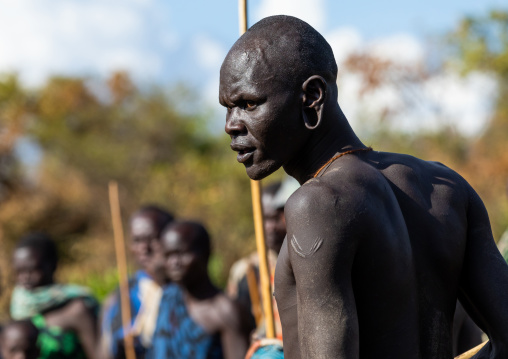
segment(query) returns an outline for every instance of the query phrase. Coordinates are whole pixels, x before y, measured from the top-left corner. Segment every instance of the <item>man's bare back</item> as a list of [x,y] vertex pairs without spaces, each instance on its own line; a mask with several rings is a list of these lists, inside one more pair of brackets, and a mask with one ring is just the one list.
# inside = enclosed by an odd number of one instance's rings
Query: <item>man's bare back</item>
[[[303,185],[290,198],[285,207],[287,234],[276,268],[275,293],[282,323],[286,358],[362,358],[431,359],[452,358],[453,316],[457,299],[491,340],[476,358],[508,358],[508,267],[495,246],[486,210],[477,194],[458,174],[438,163],[428,162],[406,155],[370,151],[355,134],[337,102],[337,68],[331,48],[324,38],[305,22],[288,16],[275,16],[260,21],[238,40],[228,54],[221,68],[220,102],[227,110],[225,131],[231,136],[231,148],[238,153],[237,160],[244,165],[250,178],[260,180],[281,167]],[[322,165],[337,155],[349,151],[353,153],[342,156],[323,169]]]
[[[345,307],[356,306],[358,339],[369,344],[361,349],[362,358],[377,355],[384,357],[395,350],[401,358],[451,358],[451,335],[455,306],[467,243],[467,223],[471,220],[480,222],[486,218],[468,218],[468,209],[484,213],[484,208],[470,208],[480,204],[470,203],[474,195],[467,183],[457,174],[441,164],[422,161],[406,155],[372,152],[367,154],[344,156],[331,165],[322,176],[309,181],[291,198],[286,208],[288,231],[287,241],[278,263],[276,277],[276,298],[279,303],[292,303],[289,307],[280,308],[284,331],[284,338],[290,342],[298,342],[298,328],[290,324],[297,320],[297,308],[295,275],[304,283],[308,276],[314,282],[304,284],[298,303],[304,306],[318,297],[322,302],[317,306]],[[317,344],[312,329],[324,324],[332,337],[338,334],[335,329],[337,318],[322,317],[324,313],[311,311],[302,316],[310,332],[302,338],[303,345],[285,347],[290,358],[300,358],[298,347],[310,350],[304,357],[313,357],[312,348]],[[328,304],[328,300],[338,301],[336,296],[319,293],[321,287],[336,294],[340,291],[341,302]],[[491,236],[482,240],[491,243],[491,255],[500,261]],[[344,276],[352,277],[347,289],[343,287],[344,281],[338,277],[337,270]],[[319,236],[323,243],[314,253],[309,250]],[[347,339],[347,332],[343,345],[359,345]],[[302,230],[303,225],[312,234],[308,238]],[[308,254],[303,256],[296,251],[295,247]],[[335,266],[328,266],[334,256]],[[321,271],[317,277],[314,271]]]

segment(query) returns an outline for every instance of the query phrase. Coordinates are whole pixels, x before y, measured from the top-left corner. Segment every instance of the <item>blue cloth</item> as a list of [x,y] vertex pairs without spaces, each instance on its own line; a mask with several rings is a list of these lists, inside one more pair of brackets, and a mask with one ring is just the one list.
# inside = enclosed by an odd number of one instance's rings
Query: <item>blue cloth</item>
[[147,355],[148,359],[223,359],[223,354],[219,334],[212,335],[208,333],[190,317],[186,307],[182,290],[176,284],[166,286],[161,301],[154,335],[152,343],[152,347]]
[[283,349],[281,346],[277,345],[268,345],[258,349],[251,357],[251,359],[282,359],[284,358]]
[[[120,296],[118,289],[115,294],[114,301],[113,303],[104,314],[102,322],[102,334],[108,336],[110,354],[115,358],[121,358],[125,357],[123,345],[124,333],[122,322]],[[135,273],[133,277],[129,279],[129,292],[131,312],[131,325],[133,324],[141,307],[140,292],[139,283],[142,278],[150,278],[146,272],[140,270]],[[135,351],[138,358],[144,358],[147,349],[141,343],[138,338],[134,338]]]

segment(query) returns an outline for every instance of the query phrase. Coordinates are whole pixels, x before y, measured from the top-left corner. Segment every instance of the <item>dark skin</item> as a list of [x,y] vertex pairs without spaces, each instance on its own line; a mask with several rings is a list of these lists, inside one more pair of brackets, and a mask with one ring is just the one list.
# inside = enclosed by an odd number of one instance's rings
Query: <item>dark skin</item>
[[207,268],[208,262],[208,254],[203,253],[199,240],[195,235],[191,224],[179,223],[170,226],[163,234],[162,239],[165,260],[166,272],[171,281],[179,285],[184,291],[186,307],[193,320],[210,334],[220,333],[223,350],[226,359],[243,358],[248,348],[248,336],[241,321],[240,311],[236,304],[214,286],[209,277]]
[[[158,236],[161,228],[157,228],[157,222],[155,218],[155,214],[150,212],[137,212],[131,217],[130,226],[130,249],[135,261],[139,267],[147,273],[158,285],[163,286],[168,282],[164,267],[164,259],[162,255],[161,245]],[[101,313],[100,317],[103,318],[105,312],[107,312],[115,300],[115,294],[111,294],[106,299],[101,309]],[[111,357],[108,349],[105,345],[101,345],[99,349],[99,358],[107,359]],[[119,346],[123,347],[120,342]]]
[[38,335],[38,331],[32,323],[28,321],[20,321],[16,322],[9,323],[2,331],[0,336],[1,356],[4,359],[37,359],[39,356],[39,350],[36,344]]
[[271,205],[267,205],[263,199],[263,210],[265,229],[265,237],[266,243],[268,248],[278,254],[280,251],[283,242],[286,235],[286,226],[284,214],[284,208],[275,208]]
[[508,358],[508,268],[494,242],[486,209],[478,195],[463,178],[442,164],[424,161],[407,155],[373,151],[356,153],[339,158],[313,179],[315,172],[334,155],[348,150],[366,148],[351,129],[337,102],[337,85],[328,72],[283,78],[284,68],[294,53],[284,50],[284,57],[277,56],[270,44],[293,32],[282,20],[265,33],[253,31],[240,39],[229,52],[221,68],[219,101],[228,108],[225,130],[232,138],[231,146],[252,179],[262,179],[281,167],[302,184],[286,203],[287,237],[278,259],[275,280],[275,293],[283,328],[285,355],[289,358],[451,358],[453,316],[457,298],[491,340],[475,358]]
[[482,332],[468,315],[460,303],[458,301],[453,321],[453,351],[455,357],[482,343]]
[[167,279],[164,272],[164,261],[161,254],[160,245],[158,234],[160,230],[156,225],[156,221],[153,213],[137,213],[132,218],[130,224],[131,241],[130,248],[133,255],[140,268],[146,271],[151,278],[161,286],[167,283]]
[[[43,314],[47,325],[51,327],[59,327],[65,331],[71,331],[76,333],[88,358],[95,358],[95,354],[98,336],[96,318],[91,309],[89,309],[81,299],[75,299],[70,301],[61,307],[51,309]],[[14,252],[13,261],[13,265],[16,277],[16,284],[30,290],[42,286],[53,284],[55,266],[49,265],[39,253],[35,252],[33,248],[27,247],[20,247]]]

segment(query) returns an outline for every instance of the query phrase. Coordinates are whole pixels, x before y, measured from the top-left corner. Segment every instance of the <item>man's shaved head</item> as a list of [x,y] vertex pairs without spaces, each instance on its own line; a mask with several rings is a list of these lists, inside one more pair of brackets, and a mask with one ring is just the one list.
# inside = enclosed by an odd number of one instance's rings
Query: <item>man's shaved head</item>
[[223,62],[220,73],[219,102],[227,109],[225,130],[231,137],[231,148],[238,153],[237,161],[243,163],[250,178],[259,180],[272,173],[282,166],[286,169],[297,163],[299,154],[313,141],[320,142],[320,138],[327,132],[327,125],[321,125],[323,110],[327,106],[326,113],[330,116],[329,123],[341,117],[337,102],[337,67],[331,47],[317,31],[305,22],[291,16],[272,16],[264,19],[252,26],[233,46]]
[[231,55],[241,53],[246,57],[255,61],[259,64],[263,63],[272,68],[274,77],[285,82],[289,79],[296,81],[295,85],[300,86],[306,79],[313,75],[320,75],[329,83],[335,83],[337,76],[337,65],[331,48],[327,41],[312,26],[297,18],[284,15],[278,15],[265,18],[254,25],[234,44],[225,60],[225,64]]

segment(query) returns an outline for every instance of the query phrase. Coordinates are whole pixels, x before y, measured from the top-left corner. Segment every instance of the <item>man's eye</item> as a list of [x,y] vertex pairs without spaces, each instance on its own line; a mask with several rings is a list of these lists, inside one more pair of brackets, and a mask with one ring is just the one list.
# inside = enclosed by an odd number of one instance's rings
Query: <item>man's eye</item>
[[253,101],[245,101],[245,108],[248,109],[254,108],[256,105],[257,104]]

